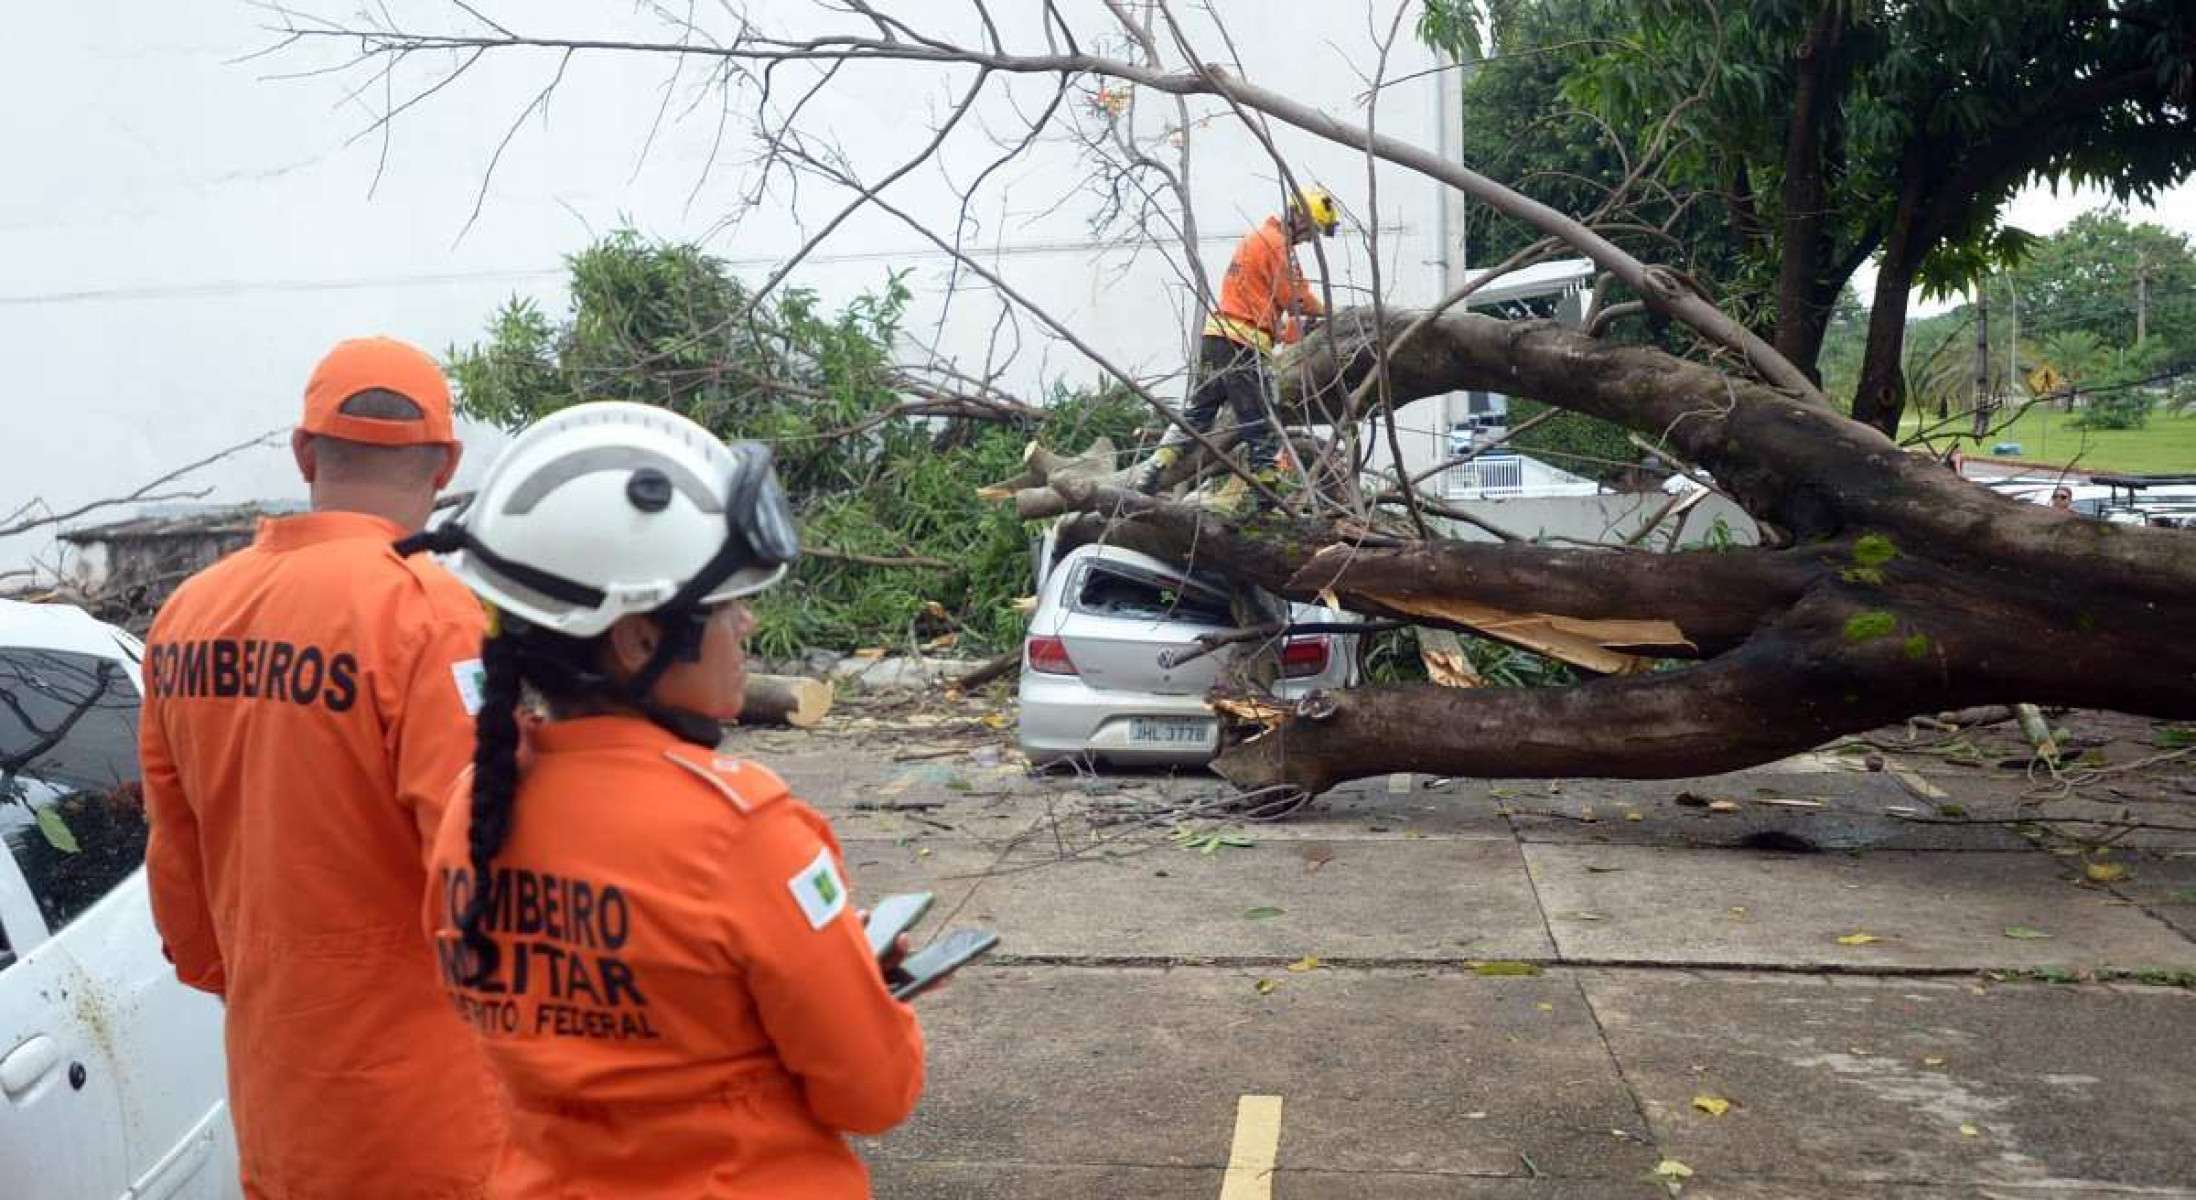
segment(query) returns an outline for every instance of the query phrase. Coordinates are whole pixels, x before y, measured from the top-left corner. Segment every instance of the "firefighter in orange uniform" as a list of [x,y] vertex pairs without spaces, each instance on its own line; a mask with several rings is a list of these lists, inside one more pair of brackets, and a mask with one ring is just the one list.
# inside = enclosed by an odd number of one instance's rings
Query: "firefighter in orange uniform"
[[[474,772],[457,787],[433,855],[425,912],[452,1005],[478,1034],[511,1102],[511,1137],[490,1189],[498,1197],[826,1200],[868,1196],[867,1173],[842,1134],[883,1132],[908,1116],[923,1084],[923,1045],[913,1010],[891,998],[851,900],[838,846],[826,822],[762,765],[714,753],[723,723],[740,711],[749,596],[779,581],[799,547],[766,450],[753,443],[724,444],[688,419],[651,406],[598,402],[570,407],[529,428],[499,459],[466,515],[423,537],[492,608]],[[513,712],[523,684],[548,704],[549,720],[529,735],[530,760],[520,769]]]
[[[1341,214],[1335,197],[1323,188],[1308,186],[1289,198],[1284,215],[1268,218],[1241,240],[1223,279],[1218,303],[1208,317],[1201,338],[1197,380],[1182,413],[1183,420],[1202,434],[1211,430],[1224,403],[1231,409],[1252,470],[1268,483],[1277,481],[1279,435],[1268,419],[1267,359],[1276,345],[1300,341],[1309,322],[1324,315],[1324,308],[1302,271],[1293,247],[1317,237],[1335,235]],[[1155,492],[1163,471],[1177,461],[1192,439],[1179,426],[1170,424],[1158,448],[1139,468],[1133,482],[1138,491]],[[1232,475],[1215,494],[1216,506],[1226,511],[1240,508],[1248,498],[1248,485]]]
[[493,1080],[473,1040],[436,988],[433,955],[417,924],[425,861],[451,784],[472,753],[468,694],[484,622],[481,607],[448,573],[423,558],[400,558],[391,542],[421,526],[459,461],[446,383],[432,358],[402,342],[366,338],[339,344],[315,369],[292,450],[312,493],[312,512],[262,521],[253,544],[189,579],[162,608],[147,639],[140,752],[151,835],[147,858],[154,917],[182,982],[224,997],[231,1105],[247,1194],[269,1198],[479,1196],[500,1144]]

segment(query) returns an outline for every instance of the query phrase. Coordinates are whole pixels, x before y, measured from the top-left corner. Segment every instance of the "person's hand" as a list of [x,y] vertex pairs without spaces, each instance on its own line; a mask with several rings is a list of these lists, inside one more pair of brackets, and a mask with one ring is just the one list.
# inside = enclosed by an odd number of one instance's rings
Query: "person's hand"
[[[911,943],[907,935],[903,933],[895,938],[892,944],[879,958],[880,972],[889,979],[898,969],[900,965],[912,951]],[[857,910],[858,921],[866,930],[870,917],[870,910],[862,908]]]

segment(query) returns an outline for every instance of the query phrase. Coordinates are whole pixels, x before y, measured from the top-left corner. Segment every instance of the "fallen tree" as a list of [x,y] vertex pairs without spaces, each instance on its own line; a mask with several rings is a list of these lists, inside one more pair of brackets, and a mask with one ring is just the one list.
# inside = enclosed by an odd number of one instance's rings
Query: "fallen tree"
[[[1648,348],[1616,346],[1556,325],[1448,313],[1388,361],[1398,400],[1476,387],[1531,397],[1626,425],[1712,473],[1775,537],[1768,547],[1671,554],[1413,538],[1348,520],[1267,512],[1232,524],[1191,503],[1156,500],[1071,474],[1052,485],[1063,507],[1082,513],[1072,536],[1100,538],[1241,579],[1289,597],[1517,642],[1603,674],[1577,687],[1520,689],[1377,686],[1315,696],[1268,721],[1219,758],[1220,773],[1245,789],[1285,784],[1316,792],[1348,779],[1399,770],[1451,775],[1677,777],[1749,767],[1914,713],[2019,701],[2109,708],[2170,718],[2196,717],[2196,642],[2185,636],[2196,593],[2196,539],[2178,531],[2111,524],[2005,499],[1904,451],[1871,427],[1767,386]],[[1301,349],[1283,399],[1300,404],[1319,389],[1348,389],[1372,364],[1374,340],[1369,315],[1351,313]],[[1539,618],[1534,636],[1512,636],[1520,618]],[[1575,635],[1568,649],[1547,641],[1548,627]],[[1645,656],[1689,662],[1649,673]]]

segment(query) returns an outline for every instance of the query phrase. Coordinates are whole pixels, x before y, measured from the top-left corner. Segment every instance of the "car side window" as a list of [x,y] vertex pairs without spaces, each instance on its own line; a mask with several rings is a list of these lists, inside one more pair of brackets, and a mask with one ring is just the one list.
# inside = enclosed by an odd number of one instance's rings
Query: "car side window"
[[139,696],[122,663],[115,659],[44,649],[0,646],[0,834],[34,894],[50,931],[56,932],[126,879],[143,861],[148,832],[140,788],[136,749]]

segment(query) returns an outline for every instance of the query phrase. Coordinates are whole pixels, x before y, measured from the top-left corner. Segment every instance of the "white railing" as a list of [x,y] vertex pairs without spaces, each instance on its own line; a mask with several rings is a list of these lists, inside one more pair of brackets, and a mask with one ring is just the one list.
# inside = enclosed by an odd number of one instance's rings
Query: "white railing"
[[1488,455],[1451,468],[1443,473],[1443,492],[1449,499],[1460,499],[1518,495],[1523,490],[1525,482],[1524,460],[1518,455]]

